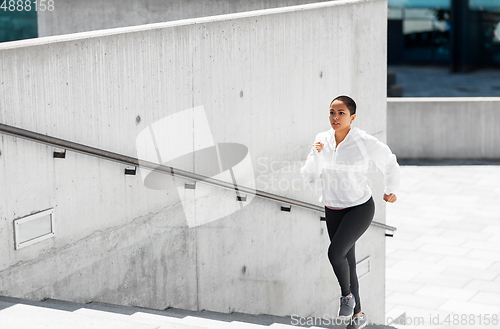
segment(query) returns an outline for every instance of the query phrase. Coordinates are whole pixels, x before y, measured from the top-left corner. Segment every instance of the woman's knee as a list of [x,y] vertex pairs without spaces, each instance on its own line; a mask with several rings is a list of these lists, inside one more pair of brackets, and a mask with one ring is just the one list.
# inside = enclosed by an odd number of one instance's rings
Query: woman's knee
[[328,257],[332,265],[340,263],[345,261],[347,257],[347,254],[332,245],[331,244],[328,250]]

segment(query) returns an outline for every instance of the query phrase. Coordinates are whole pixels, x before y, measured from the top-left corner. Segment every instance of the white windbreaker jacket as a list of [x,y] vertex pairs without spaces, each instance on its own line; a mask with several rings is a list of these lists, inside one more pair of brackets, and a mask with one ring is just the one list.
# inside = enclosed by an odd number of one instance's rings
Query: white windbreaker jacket
[[372,193],[367,175],[372,160],[384,174],[384,180],[385,194],[395,193],[399,185],[399,166],[396,160],[396,156],[392,153],[388,146],[359,128],[352,128],[342,142],[335,148],[335,136],[333,128],[329,130],[318,134],[313,143],[320,142],[324,144],[323,150],[319,153],[313,146],[307,158],[305,164],[300,171],[306,181],[310,183],[320,181],[322,189],[322,195],[319,200],[326,206],[338,208],[352,207],[364,203],[370,199]]

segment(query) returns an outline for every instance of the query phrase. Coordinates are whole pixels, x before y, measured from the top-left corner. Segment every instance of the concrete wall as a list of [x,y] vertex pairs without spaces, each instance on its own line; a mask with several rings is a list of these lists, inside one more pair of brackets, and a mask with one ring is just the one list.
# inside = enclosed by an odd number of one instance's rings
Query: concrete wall
[[53,10],[38,10],[38,28],[39,36],[49,36],[88,31],[138,25],[164,22],[192,18],[204,17],[263,9],[277,8],[325,1],[326,0],[139,0],[121,0],[113,1],[91,0],[84,1],[72,0],[58,0],[53,3]]
[[[158,120],[198,105],[203,105],[215,141],[237,143],[247,146],[254,166],[257,186],[268,191],[316,203],[318,195],[303,187],[291,188],[285,184],[294,179],[300,181],[299,169],[309,151],[316,133],[329,129],[328,104],[335,95],[347,93],[358,101],[357,126],[385,141],[386,1],[380,0],[315,4],[247,13],[20,41],[0,45],[0,122],[131,156],[137,156],[136,141],[139,132]],[[38,299],[55,298],[79,301],[97,301],[159,308],[172,307],[256,313],[315,315],[334,314],[338,305],[338,285],[327,258],[328,239],[324,223],[320,223],[318,214],[296,208],[290,213],[280,212],[280,204],[257,198],[238,212],[203,226],[188,228],[174,179],[161,190],[146,189],[140,176],[125,176],[121,165],[68,151],[66,159],[52,159],[54,148],[0,134],[0,187],[0,294]],[[372,226],[357,245],[358,260],[370,256],[371,272],[361,280],[364,308],[374,321],[382,322],[384,314],[385,246],[384,230]],[[13,250],[13,220],[47,208],[55,208],[56,237],[19,250]],[[380,175],[372,176],[377,208],[375,220],[385,222]],[[195,161],[184,162],[184,169],[196,171],[204,165]]]
[[387,133],[388,143],[397,156],[402,159],[500,159],[500,98],[389,98],[388,102],[387,115]]

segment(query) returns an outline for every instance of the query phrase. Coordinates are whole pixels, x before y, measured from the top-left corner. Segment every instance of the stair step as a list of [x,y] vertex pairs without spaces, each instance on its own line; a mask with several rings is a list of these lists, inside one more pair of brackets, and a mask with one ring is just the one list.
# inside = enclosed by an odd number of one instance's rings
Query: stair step
[[[187,316],[183,318],[169,317],[169,321],[174,321],[180,324],[187,324],[192,326],[205,328],[208,329],[229,329],[236,328],[229,322],[204,318],[200,318],[191,316]],[[153,319],[161,319],[167,317],[164,315],[154,314],[141,312],[137,312],[130,316],[133,318],[137,318],[142,319],[142,318]]]
[[9,307],[0,310],[0,321],[2,329],[30,329],[34,328],[41,329],[65,329],[69,328],[76,329],[93,329],[97,328],[116,329],[157,329],[159,326],[134,323],[127,321],[118,320],[114,319],[98,318],[84,315],[76,314],[72,312],[37,306],[22,304],[14,304]]
[[81,308],[73,312],[76,314],[80,314],[98,318],[102,318],[119,320],[126,321],[132,324],[146,324],[155,326],[159,329],[206,329],[202,326],[195,326],[180,322],[176,321],[177,319],[172,319],[168,317],[160,317],[155,319],[151,318],[143,317],[139,317],[131,315],[127,315],[105,311],[93,309],[85,308]]
[[[258,324],[245,322],[239,321],[232,321],[231,324],[235,327],[233,328],[244,329],[256,329],[269,328],[269,326],[265,325]],[[296,329],[295,327],[294,329]]]
[[[42,301],[36,301],[0,296],[0,329],[64,329],[68,328],[83,329],[181,329],[261,329],[269,328],[274,329],[296,329],[302,327],[310,328],[308,325],[292,325],[292,317],[268,315],[267,314],[255,315],[235,312],[231,313],[223,313],[208,311],[194,311],[178,309],[156,310],[130,306],[124,306],[95,302],[86,304],[50,299]],[[335,324],[325,325],[311,326],[310,329],[344,329],[346,325]],[[365,329],[395,329],[394,327],[373,324],[369,324]]]
[[55,309],[64,310],[72,312],[87,306],[89,304],[66,301],[54,299],[46,299],[44,300],[39,302],[31,301],[32,305],[37,305],[37,306],[54,308]]
[[[276,329],[292,329],[292,328],[296,329],[297,327],[290,324],[274,323],[270,325],[269,328]],[[325,328],[320,328],[323,329]]]

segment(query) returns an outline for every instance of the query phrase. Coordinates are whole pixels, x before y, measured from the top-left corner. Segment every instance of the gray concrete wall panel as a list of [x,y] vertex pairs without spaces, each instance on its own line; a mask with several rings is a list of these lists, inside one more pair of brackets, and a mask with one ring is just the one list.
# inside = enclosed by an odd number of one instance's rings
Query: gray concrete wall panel
[[[381,0],[333,2],[238,14],[19,41],[0,45],[0,122],[126,155],[137,156],[136,138],[143,129],[168,116],[203,104],[214,141],[243,144],[247,147],[254,167],[257,187],[275,193],[317,203],[319,196],[302,186],[299,169],[306,157],[316,134],[329,129],[328,104],[337,94],[349,94],[358,101],[357,125],[385,142],[386,78],[386,2]],[[326,256],[328,240],[324,223],[320,223],[318,214],[296,208],[290,213],[281,212],[279,204],[256,198],[246,207],[217,221],[188,229],[174,179],[161,190],[146,189],[140,176],[123,176],[124,166],[70,152],[65,159],[52,159],[53,148],[9,136],[0,136],[0,186],[7,186],[0,199],[1,236],[0,275],[0,294],[34,298],[56,298],[83,301],[98,301],[158,308],[173,307],[256,313],[315,315],[335,314],[339,293],[335,277]],[[372,273],[360,280],[365,310],[374,321],[384,322],[385,238],[383,229],[371,227],[357,246],[358,259],[370,256]],[[14,249],[12,220],[48,208],[55,208],[57,236],[18,251]],[[380,176],[374,172],[371,178],[377,205],[376,221],[385,222]],[[204,165],[191,159],[181,163],[183,169],[195,171]]]
[[139,0],[125,0],[113,1],[91,0],[84,1],[70,0],[55,0],[50,10],[38,10],[38,28],[39,36],[49,36],[105,29],[130,26],[164,22],[185,19],[227,14],[257,10],[275,8],[319,2],[323,0]]
[[408,159],[471,159],[475,160],[488,159],[500,159],[500,98],[479,98],[404,98],[388,100],[388,133],[388,143],[398,157]]

